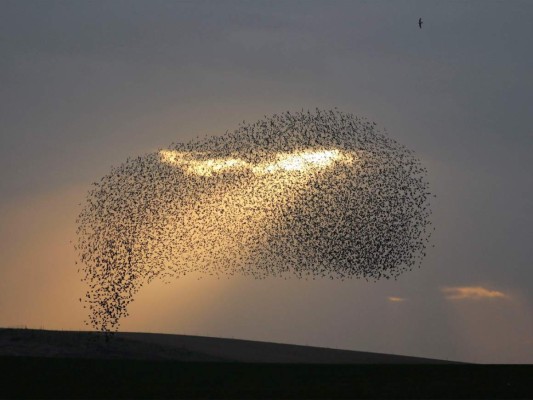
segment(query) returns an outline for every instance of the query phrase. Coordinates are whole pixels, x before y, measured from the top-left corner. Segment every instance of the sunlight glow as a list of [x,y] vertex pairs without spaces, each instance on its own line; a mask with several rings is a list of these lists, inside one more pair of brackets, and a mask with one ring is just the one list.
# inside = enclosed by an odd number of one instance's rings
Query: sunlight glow
[[388,296],[388,300],[391,302],[397,303],[399,302],[403,302],[406,300],[403,298],[394,296],[390,296],[389,298]]
[[256,164],[249,163],[241,159],[235,158],[216,158],[204,160],[194,159],[193,156],[199,153],[191,154],[182,152],[167,150],[162,150],[159,152],[162,162],[183,167],[187,173],[203,176],[211,176],[218,173],[227,172],[233,170],[248,170],[257,175],[262,175],[283,172],[289,172],[314,171],[326,168],[332,166],[334,162],[352,163],[355,157],[335,149],[333,150],[308,150],[290,153],[278,153],[275,158],[275,162],[268,162]]
[[470,299],[477,300],[491,298],[507,298],[508,296],[502,292],[495,290],[490,290],[480,286],[473,286],[469,287],[446,287],[441,289],[447,300],[461,300]]
[[162,162],[174,165],[185,167],[185,172],[202,176],[207,176],[233,169],[244,168],[249,168],[249,164],[243,160],[230,158],[226,159],[219,159],[197,160],[190,156],[198,153],[189,154],[181,152],[166,150],[162,150],[159,152]]

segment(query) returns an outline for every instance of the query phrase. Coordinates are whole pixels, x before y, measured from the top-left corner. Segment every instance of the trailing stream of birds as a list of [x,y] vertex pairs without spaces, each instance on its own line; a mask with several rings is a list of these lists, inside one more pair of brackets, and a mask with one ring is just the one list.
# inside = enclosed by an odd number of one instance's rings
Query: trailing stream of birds
[[88,193],[85,205],[77,220],[77,248],[82,265],[80,271],[89,288],[83,301],[89,313],[88,325],[105,332],[117,331],[122,318],[128,316],[128,307],[141,287],[157,278],[167,282],[193,271],[213,275],[245,275],[258,278],[287,276],[336,279],[361,278],[372,281],[393,278],[421,264],[431,234],[429,185],[426,170],[414,153],[379,130],[374,122],[335,110],[323,111],[318,109],[313,112],[286,113],[270,116],[251,124],[242,123],[235,131],[220,136],[173,144],[167,149],[129,159],[96,182]]

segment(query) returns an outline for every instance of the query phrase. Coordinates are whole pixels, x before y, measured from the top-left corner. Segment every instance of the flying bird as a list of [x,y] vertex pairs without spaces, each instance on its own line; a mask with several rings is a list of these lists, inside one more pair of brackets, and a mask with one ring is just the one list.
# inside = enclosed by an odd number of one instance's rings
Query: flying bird
[[335,110],[317,110],[313,112],[285,112],[251,123],[244,122],[235,130],[222,135],[173,144],[167,149],[128,159],[97,181],[88,192],[85,205],[77,220],[77,249],[81,263],[82,280],[89,285],[83,303],[89,314],[88,324],[104,332],[116,331],[122,319],[128,317],[128,307],[142,286],[158,278],[166,282],[192,272],[210,276],[244,275],[259,279],[270,277],[326,278],[333,279],[363,278],[367,280],[389,279],[420,265],[430,236],[430,211],[427,171],[413,152],[380,131],[374,122]]
[[423,24],[422,18],[419,18],[418,24],[420,29],[422,28],[422,24]]

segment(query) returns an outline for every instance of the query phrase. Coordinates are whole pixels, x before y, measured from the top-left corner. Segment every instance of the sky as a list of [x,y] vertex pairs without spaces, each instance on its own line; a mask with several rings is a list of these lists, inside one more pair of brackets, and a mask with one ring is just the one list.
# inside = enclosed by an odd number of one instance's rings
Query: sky
[[[334,109],[369,118],[393,138],[415,151],[429,171],[435,232],[422,266],[391,282],[278,279],[255,280],[244,277],[219,279],[192,274],[166,285],[156,282],[142,288],[122,325],[123,330],[229,337],[485,363],[533,363],[533,202],[531,105],[533,101],[533,52],[529,51],[533,30],[533,3],[529,1],[205,1],[183,2],[159,1],[0,1],[0,19],[0,305],[0,326],[57,329],[85,329],[86,314],[78,300],[86,292],[75,264],[76,219],[91,184],[131,156],[141,155],[201,136],[215,136],[236,128],[242,120],[251,121],[288,110]],[[425,22],[419,30],[418,17]]]

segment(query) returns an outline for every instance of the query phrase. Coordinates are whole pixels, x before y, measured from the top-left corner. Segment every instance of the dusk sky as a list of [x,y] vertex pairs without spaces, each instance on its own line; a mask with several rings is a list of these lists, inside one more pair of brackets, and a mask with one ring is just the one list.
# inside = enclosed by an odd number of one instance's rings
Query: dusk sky
[[533,107],[533,2],[529,1],[168,1],[0,1],[0,326],[84,330],[87,313],[77,299],[86,293],[75,263],[76,220],[91,184],[127,159],[198,137],[215,136],[271,114],[292,111],[336,108],[374,121],[393,138],[414,151],[428,169],[435,232],[421,268],[402,274],[397,281],[265,279],[256,281],[249,277],[213,278],[194,273],[165,285],[155,280],[139,292],[120,330],[227,337],[486,363],[533,363],[533,134],[532,123]]

